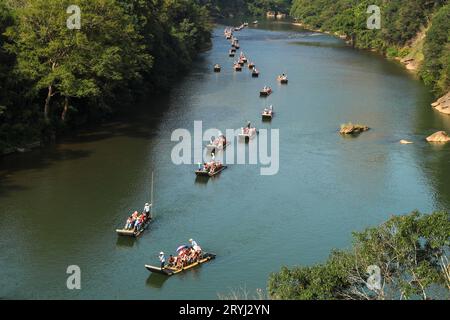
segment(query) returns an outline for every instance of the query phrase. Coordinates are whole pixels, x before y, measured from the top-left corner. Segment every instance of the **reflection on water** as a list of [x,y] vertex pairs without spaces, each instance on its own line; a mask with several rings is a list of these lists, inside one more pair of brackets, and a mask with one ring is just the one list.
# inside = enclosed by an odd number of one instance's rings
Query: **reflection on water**
[[156,289],[161,289],[170,277],[165,276],[163,275],[151,273],[149,277],[147,278],[146,285],[151,288]]
[[131,248],[134,247],[135,243],[136,243],[137,239],[130,237],[122,237],[118,236],[117,243],[116,242],[117,247]]

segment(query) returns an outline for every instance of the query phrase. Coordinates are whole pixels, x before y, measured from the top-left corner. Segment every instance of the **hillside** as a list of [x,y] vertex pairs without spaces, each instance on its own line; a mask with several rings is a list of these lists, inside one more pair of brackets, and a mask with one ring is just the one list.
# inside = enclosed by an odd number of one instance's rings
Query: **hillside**
[[[358,48],[376,50],[389,57],[396,58],[403,61],[409,69],[416,70],[424,81],[436,95],[441,95],[449,91],[450,85],[450,6],[447,1],[439,0],[402,0],[389,2],[380,0],[294,0],[291,10],[291,15],[310,28],[323,30],[345,35],[351,44]],[[367,25],[367,19],[371,16],[367,12],[368,6],[375,4],[381,8],[381,30],[368,30]]]

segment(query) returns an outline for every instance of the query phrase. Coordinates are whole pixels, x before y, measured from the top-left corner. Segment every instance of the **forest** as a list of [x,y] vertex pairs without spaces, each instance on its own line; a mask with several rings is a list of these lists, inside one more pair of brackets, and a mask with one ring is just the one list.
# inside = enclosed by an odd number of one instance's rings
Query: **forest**
[[[192,61],[198,53],[210,47],[212,26],[208,9],[200,1],[192,0],[0,0],[0,153],[31,142],[52,139],[83,124],[101,121],[120,109],[124,111],[142,93],[160,93],[170,89],[171,82],[191,65]],[[77,5],[80,9],[80,29],[69,29],[67,21],[74,12],[67,12],[70,5]]]
[[[417,51],[415,55],[421,62],[419,73],[426,84],[438,95],[448,92],[450,85],[450,6],[446,0],[401,0],[395,1],[373,0],[294,0],[291,9],[292,16],[311,28],[347,35],[355,47],[365,49],[373,49],[392,57],[405,58]],[[367,25],[368,16],[367,11],[369,5],[376,5],[380,7],[381,21],[381,29],[368,30]],[[419,48],[414,48],[417,36],[423,34],[425,37],[423,43],[419,43]]]
[[212,15],[216,17],[227,18],[231,16],[252,16],[257,17],[266,15],[267,11],[272,11],[284,13],[289,13],[292,4],[292,0],[204,0],[203,2],[209,9]]

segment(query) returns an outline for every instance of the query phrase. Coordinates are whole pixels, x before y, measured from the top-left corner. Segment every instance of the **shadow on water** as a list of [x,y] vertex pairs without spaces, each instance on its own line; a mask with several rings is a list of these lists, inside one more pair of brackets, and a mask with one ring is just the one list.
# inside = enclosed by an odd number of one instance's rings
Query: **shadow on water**
[[134,247],[136,243],[136,239],[134,238],[128,237],[124,237],[118,236],[116,244],[117,247],[130,248]]
[[11,180],[8,176],[8,174],[4,174],[6,175],[0,175],[0,197],[13,193],[26,190],[29,188],[13,183]]
[[151,273],[149,277],[147,278],[146,285],[151,288],[160,289],[162,288],[165,283],[169,278],[169,277],[163,275]]
[[195,180],[195,183],[196,185],[205,186],[207,185],[210,179],[209,177],[199,176],[197,176]]
[[20,191],[22,186],[11,184],[8,177],[16,172],[30,170],[45,169],[58,162],[77,160],[90,157],[94,151],[84,149],[80,149],[80,145],[86,145],[118,137],[127,137],[139,139],[154,139],[157,135],[158,129],[161,124],[161,120],[169,108],[170,102],[169,97],[162,97],[158,98],[150,97],[143,97],[136,105],[127,109],[127,114],[117,115],[120,120],[115,120],[99,125],[86,127],[73,133],[73,135],[66,137],[51,145],[22,154],[21,153],[0,157],[0,196],[10,191]]
[[82,159],[89,157],[93,151],[85,150],[57,149],[54,147],[50,147],[39,150],[37,150],[24,154],[15,154],[0,158],[0,197],[12,192],[27,190],[26,187],[13,183],[10,178],[16,171],[41,169],[49,167],[56,162]]

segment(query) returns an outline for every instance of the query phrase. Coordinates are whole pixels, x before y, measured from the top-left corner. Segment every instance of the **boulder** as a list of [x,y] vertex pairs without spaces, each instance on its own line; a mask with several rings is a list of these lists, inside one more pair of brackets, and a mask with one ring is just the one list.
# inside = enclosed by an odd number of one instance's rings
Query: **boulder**
[[450,141],[450,137],[448,135],[445,131],[439,131],[428,137],[426,140],[429,142],[445,143]]
[[369,127],[364,125],[360,125],[356,124],[356,125],[349,123],[350,124],[345,124],[341,126],[340,133],[345,135],[358,134],[359,134],[367,131],[371,129]]
[[432,105],[435,109],[442,113],[450,115],[450,92],[449,92],[434,103]]

